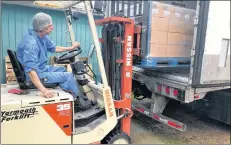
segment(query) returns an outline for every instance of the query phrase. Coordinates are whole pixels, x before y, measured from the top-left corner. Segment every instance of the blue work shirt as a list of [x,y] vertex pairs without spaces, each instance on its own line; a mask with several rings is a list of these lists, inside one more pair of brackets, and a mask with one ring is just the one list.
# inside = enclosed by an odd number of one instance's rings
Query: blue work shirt
[[17,57],[17,58],[23,67],[26,75],[26,79],[28,80],[29,78],[27,73],[31,71],[31,70],[35,70],[38,74],[47,71],[47,64],[48,60],[47,55],[48,52],[54,52],[56,47],[55,45],[48,36],[46,36],[42,38],[34,31],[31,29],[29,29],[28,32],[23,38],[18,45],[16,53]]

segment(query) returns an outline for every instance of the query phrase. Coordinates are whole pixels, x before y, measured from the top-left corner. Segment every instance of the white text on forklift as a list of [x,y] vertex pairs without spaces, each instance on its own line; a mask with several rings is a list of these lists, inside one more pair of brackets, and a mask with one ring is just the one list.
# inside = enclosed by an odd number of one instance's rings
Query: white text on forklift
[[126,56],[126,66],[131,66],[132,64],[132,52],[131,54],[132,48],[132,38],[134,37],[130,36],[127,36],[127,49],[126,53],[127,51]]

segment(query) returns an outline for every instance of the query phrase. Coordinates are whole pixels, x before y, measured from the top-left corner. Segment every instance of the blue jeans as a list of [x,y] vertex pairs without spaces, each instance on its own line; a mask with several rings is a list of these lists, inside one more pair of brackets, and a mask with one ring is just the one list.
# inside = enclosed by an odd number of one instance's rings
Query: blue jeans
[[71,93],[74,93],[74,97],[75,99],[78,93],[77,83],[74,78],[73,73],[67,71],[65,67],[48,66],[46,72],[43,72],[38,74],[39,78],[47,78],[48,80],[47,84],[48,83],[58,83],[61,88],[66,91],[71,91]]

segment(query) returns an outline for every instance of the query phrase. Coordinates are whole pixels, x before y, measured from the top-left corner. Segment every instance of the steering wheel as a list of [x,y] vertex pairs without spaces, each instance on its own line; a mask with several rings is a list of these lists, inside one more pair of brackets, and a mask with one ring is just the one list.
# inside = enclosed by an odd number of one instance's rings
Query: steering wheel
[[70,60],[72,62],[74,62],[74,57],[78,55],[82,52],[81,47],[79,47],[66,53],[62,55],[57,58],[56,59],[57,62],[61,61]]

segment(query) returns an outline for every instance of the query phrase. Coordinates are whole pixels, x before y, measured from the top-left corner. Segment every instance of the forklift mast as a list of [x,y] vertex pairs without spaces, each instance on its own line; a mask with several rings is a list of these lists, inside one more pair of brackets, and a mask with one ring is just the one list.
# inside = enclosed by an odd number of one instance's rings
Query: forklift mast
[[[118,111],[119,114],[124,114],[126,110],[131,110],[132,84],[132,72],[133,60],[134,48],[134,43],[135,37],[139,39],[141,27],[134,25],[134,21],[132,19],[115,16],[94,21],[97,26],[103,26],[102,31],[102,38],[99,39],[102,45],[102,51],[104,63],[105,66],[107,79],[111,87],[112,95],[114,99],[115,108],[124,108]],[[121,130],[129,135],[130,135],[130,128],[131,118],[127,117],[121,119]],[[136,44],[137,47],[140,44]]]

